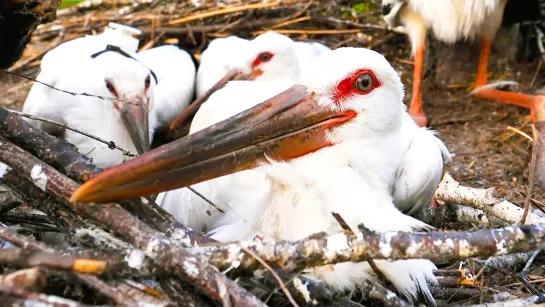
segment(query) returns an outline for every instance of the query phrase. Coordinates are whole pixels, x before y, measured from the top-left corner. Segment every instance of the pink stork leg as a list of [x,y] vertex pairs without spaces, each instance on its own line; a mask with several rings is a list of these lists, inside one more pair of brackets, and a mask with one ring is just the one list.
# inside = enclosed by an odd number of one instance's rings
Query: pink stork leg
[[416,50],[414,60],[413,83],[411,100],[408,111],[419,127],[425,127],[427,123],[427,119],[423,111],[422,105],[421,90],[421,84],[422,80],[423,68],[424,54],[425,50],[423,45],[416,47]]
[[[474,94],[475,97],[480,99],[489,100],[501,103],[515,105],[529,109],[531,114],[531,118],[534,123],[538,120],[540,121],[545,120],[545,117],[539,116],[539,108],[545,100],[545,96],[539,96],[520,93],[509,92],[493,89],[487,89],[475,92]],[[483,39],[480,50],[475,88],[486,85],[487,83],[487,67],[491,44],[489,39]]]

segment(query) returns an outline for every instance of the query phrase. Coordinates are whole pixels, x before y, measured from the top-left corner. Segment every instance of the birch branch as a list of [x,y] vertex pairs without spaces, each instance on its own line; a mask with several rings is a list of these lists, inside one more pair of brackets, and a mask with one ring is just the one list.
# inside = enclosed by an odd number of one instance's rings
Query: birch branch
[[[482,189],[467,187],[462,185],[451,177],[448,173],[446,173],[435,192],[435,199],[440,204],[456,204],[473,208],[473,209],[480,210],[486,214],[487,219],[485,220],[480,217],[478,211],[470,210],[462,210],[461,213],[465,218],[472,215],[477,215],[479,221],[486,223],[500,220],[503,225],[510,225],[517,224],[521,221],[524,211],[524,209],[517,206],[504,199],[506,192],[500,187],[494,187],[486,189]],[[545,223],[545,219],[533,213],[529,213],[526,221],[531,224]]]
[[238,306],[265,306],[260,300],[226,277],[215,270],[199,261],[196,257],[182,248],[174,244],[163,234],[154,230],[149,226],[136,218],[117,204],[112,203],[106,204],[73,204],[69,202],[69,198],[79,185],[28,153],[0,137],[0,160],[14,169],[17,173],[22,174],[29,180],[33,180],[38,187],[54,195],[75,209],[79,214],[107,227],[132,244],[143,250],[147,256],[154,260],[164,271],[181,276],[215,301],[226,304],[232,304]]
[[474,257],[486,257],[533,251],[545,247],[545,223],[534,225],[512,226],[498,229],[467,232],[434,232],[424,233],[384,232],[380,233],[367,230],[348,236],[343,233],[327,236],[321,236],[315,235],[298,241],[254,242],[241,242],[205,247],[198,247],[190,249],[196,254],[221,269],[226,269],[232,266],[239,269],[253,270],[259,266],[255,260],[242,251],[242,247],[249,249],[266,261],[271,267],[281,269],[287,272],[294,272],[313,267],[346,262],[362,262],[371,259],[387,259],[391,260],[412,259],[429,259],[435,261],[456,260]]
[[[524,307],[542,306],[542,302],[538,302],[539,298],[538,296],[530,296],[530,297],[511,300],[492,303],[491,303],[472,305],[469,307],[519,307],[526,306]],[[453,305],[456,306],[463,306],[461,305]]]

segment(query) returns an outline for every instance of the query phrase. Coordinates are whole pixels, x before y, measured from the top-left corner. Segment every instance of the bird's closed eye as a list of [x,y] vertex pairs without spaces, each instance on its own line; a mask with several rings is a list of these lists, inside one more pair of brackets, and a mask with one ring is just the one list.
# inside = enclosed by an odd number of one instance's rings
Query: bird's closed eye
[[145,80],[145,88],[148,89],[150,85],[150,77],[149,74]]
[[117,93],[115,88],[111,82],[107,80],[105,80],[105,85],[108,90],[109,91],[115,96],[117,97]]

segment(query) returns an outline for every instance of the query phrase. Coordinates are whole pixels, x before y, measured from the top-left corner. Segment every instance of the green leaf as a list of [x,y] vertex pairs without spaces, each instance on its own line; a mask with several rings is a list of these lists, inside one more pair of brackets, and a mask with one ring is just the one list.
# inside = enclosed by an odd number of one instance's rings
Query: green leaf
[[361,15],[363,15],[369,12],[370,8],[370,3],[368,2],[362,2],[355,4],[350,8],[358,14]]

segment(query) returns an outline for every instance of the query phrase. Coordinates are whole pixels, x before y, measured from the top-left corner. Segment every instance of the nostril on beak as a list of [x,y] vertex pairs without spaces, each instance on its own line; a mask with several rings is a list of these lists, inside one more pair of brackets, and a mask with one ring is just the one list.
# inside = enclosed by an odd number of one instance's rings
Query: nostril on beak
[[386,16],[387,15],[391,12],[392,6],[392,4],[387,4],[382,6],[382,15]]

